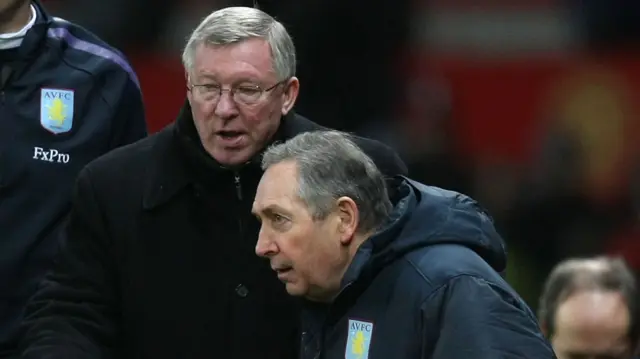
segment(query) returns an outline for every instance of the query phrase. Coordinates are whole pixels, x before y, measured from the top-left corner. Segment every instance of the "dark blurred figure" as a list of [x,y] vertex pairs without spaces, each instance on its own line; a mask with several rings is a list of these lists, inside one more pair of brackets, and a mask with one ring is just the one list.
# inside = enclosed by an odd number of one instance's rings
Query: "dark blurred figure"
[[156,44],[158,34],[162,33],[166,20],[179,2],[175,0],[111,0],[107,1],[99,0],[62,0],[53,2],[50,7],[53,13],[71,21],[78,23],[94,32],[104,40],[121,49],[134,51],[139,48],[148,49]]
[[452,96],[449,86],[445,80],[433,78],[428,80],[418,80],[411,82],[405,98],[402,102],[402,110],[405,117],[403,121],[393,127],[400,128],[400,133],[402,153],[406,158],[412,178],[428,185],[444,188],[471,195],[473,175],[468,166],[456,153],[455,144],[455,130],[452,119]]
[[619,1],[585,0],[571,1],[575,13],[579,16],[579,20],[582,25],[587,44],[591,48],[596,50],[613,49],[624,47],[633,47],[637,48],[640,43],[640,2],[627,0]]
[[638,299],[636,278],[623,260],[605,257],[584,259],[569,259],[558,264],[550,274],[545,284],[539,307],[539,316],[541,327],[550,340],[559,359],[602,359],[629,359],[635,357],[639,336]]
[[359,132],[365,135],[382,141],[391,145],[398,150],[408,165],[411,178],[429,185],[452,190],[462,193],[478,195],[473,185],[475,175],[471,169],[469,162],[463,160],[457,151],[455,140],[455,130],[452,111],[452,95],[447,81],[434,75],[427,77],[412,78],[408,81],[405,96],[398,104],[397,121],[391,122],[377,121],[366,124]]
[[409,17],[411,0],[349,0],[306,0],[303,7],[299,0],[257,0],[261,9],[271,14],[286,25],[296,43],[298,54],[298,75],[304,84],[296,109],[304,113],[314,113],[321,121],[322,125],[347,131],[355,131],[364,124],[378,118],[389,119],[395,99],[401,97],[401,82],[395,71],[397,56],[405,47],[409,32]]
[[537,265],[542,273],[548,273],[556,263],[566,257],[581,256],[591,256],[602,252],[607,237],[619,226],[627,211],[617,200],[609,203],[594,200],[585,186],[584,166],[588,163],[584,150],[577,138],[561,129],[553,128],[546,134],[533,171],[533,179],[523,183],[514,207],[508,214],[505,223],[506,238],[515,242],[534,257]]

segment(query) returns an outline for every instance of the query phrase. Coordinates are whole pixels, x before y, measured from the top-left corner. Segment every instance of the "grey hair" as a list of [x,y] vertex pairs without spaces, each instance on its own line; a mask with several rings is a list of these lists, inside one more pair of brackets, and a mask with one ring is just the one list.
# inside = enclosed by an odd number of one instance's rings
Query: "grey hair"
[[213,12],[204,19],[196,28],[190,36],[183,51],[182,60],[185,70],[189,73],[193,71],[195,52],[200,45],[217,46],[223,46],[237,43],[253,38],[261,38],[266,40],[270,47],[273,66],[276,75],[280,81],[295,76],[296,66],[296,58],[295,47],[289,34],[282,24],[266,13],[256,8],[246,7],[228,7]]
[[276,164],[287,161],[295,161],[298,172],[298,196],[307,206],[314,220],[325,219],[330,212],[335,209],[337,199],[344,196],[351,198],[356,204],[359,211],[358,233],[367,233],[380,227],[388,218],[392,209],[384,177],[371,158],[364,153],[349,134],[337,131],[315,131],[301,134],[283,143],[275,145],[267,149],[262,158],[263,171]]

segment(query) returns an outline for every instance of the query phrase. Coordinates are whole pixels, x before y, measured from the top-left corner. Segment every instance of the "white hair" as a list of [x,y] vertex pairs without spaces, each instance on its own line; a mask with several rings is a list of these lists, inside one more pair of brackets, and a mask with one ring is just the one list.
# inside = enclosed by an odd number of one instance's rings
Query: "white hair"
[[296,64],[295,48],[292,39],[283,25],[268,14],[258,9],[249,7],[228,7],[213,12],[204,19],[196,28],[190,36],[184,49],[182,56],[183,65],[189,74],[193,71],[195,52],[200,45],[221,46],[238,43],[247,39],[256,38],[265,39],[270,46],[273,70],[280,81],[295,76]]

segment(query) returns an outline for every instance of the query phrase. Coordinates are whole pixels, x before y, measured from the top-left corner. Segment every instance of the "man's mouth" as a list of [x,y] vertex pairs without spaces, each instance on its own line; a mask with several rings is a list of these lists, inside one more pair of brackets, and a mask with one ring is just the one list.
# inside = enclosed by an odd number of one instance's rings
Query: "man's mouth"
[[220,131],[216,133],[224,139],[228,140],[232,140],[243,135],[245,133],[238,131]]
[[290,267],[282,267],[280,268],[274,268],[273,270],[278,274],[283,274],[288,272],[291,271],[292,268]]
[[235,147],[243,145],[246,141],[246,137],[247,137],[245,132],[237,131],[219,131],[216,133],[219,139],[219,140],[224,146],[229,147]]

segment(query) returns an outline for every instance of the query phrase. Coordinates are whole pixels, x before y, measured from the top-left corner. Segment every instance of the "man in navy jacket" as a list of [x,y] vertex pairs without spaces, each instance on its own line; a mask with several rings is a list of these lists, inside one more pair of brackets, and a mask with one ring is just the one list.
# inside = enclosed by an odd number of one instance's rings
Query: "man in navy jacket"
[[268,150],[264,155],[262,165],[265,170],[252,207],[262,224],[256,251],[258,255],[269,259],[270,265],[291,295],[303,297],[307,303],[303,323],[301,358],[406,359],[485,359],[508,358],[549,359],[555,357],[531,310],[499,274],[505,267],[506,257],[503,242],[486,213],[475,201],[461,194],[428,186],[400,177],[394,207],[388,196],[383,176],[372,161],[344,134],[331,131],[305,133]]
[[79,170],[93,159],[117,147],[136,141],[147,134],[141,94],[137,78],[130,66],[120,53],[83,28],[58,18],[51,17],[37,1],[21,0],[0,0],[0,358],[13,357],[18,339],[18,329],[27,300],[35,291],[45,272],[49,267],[58,246],[58,233],[70,208],[72,187]]

